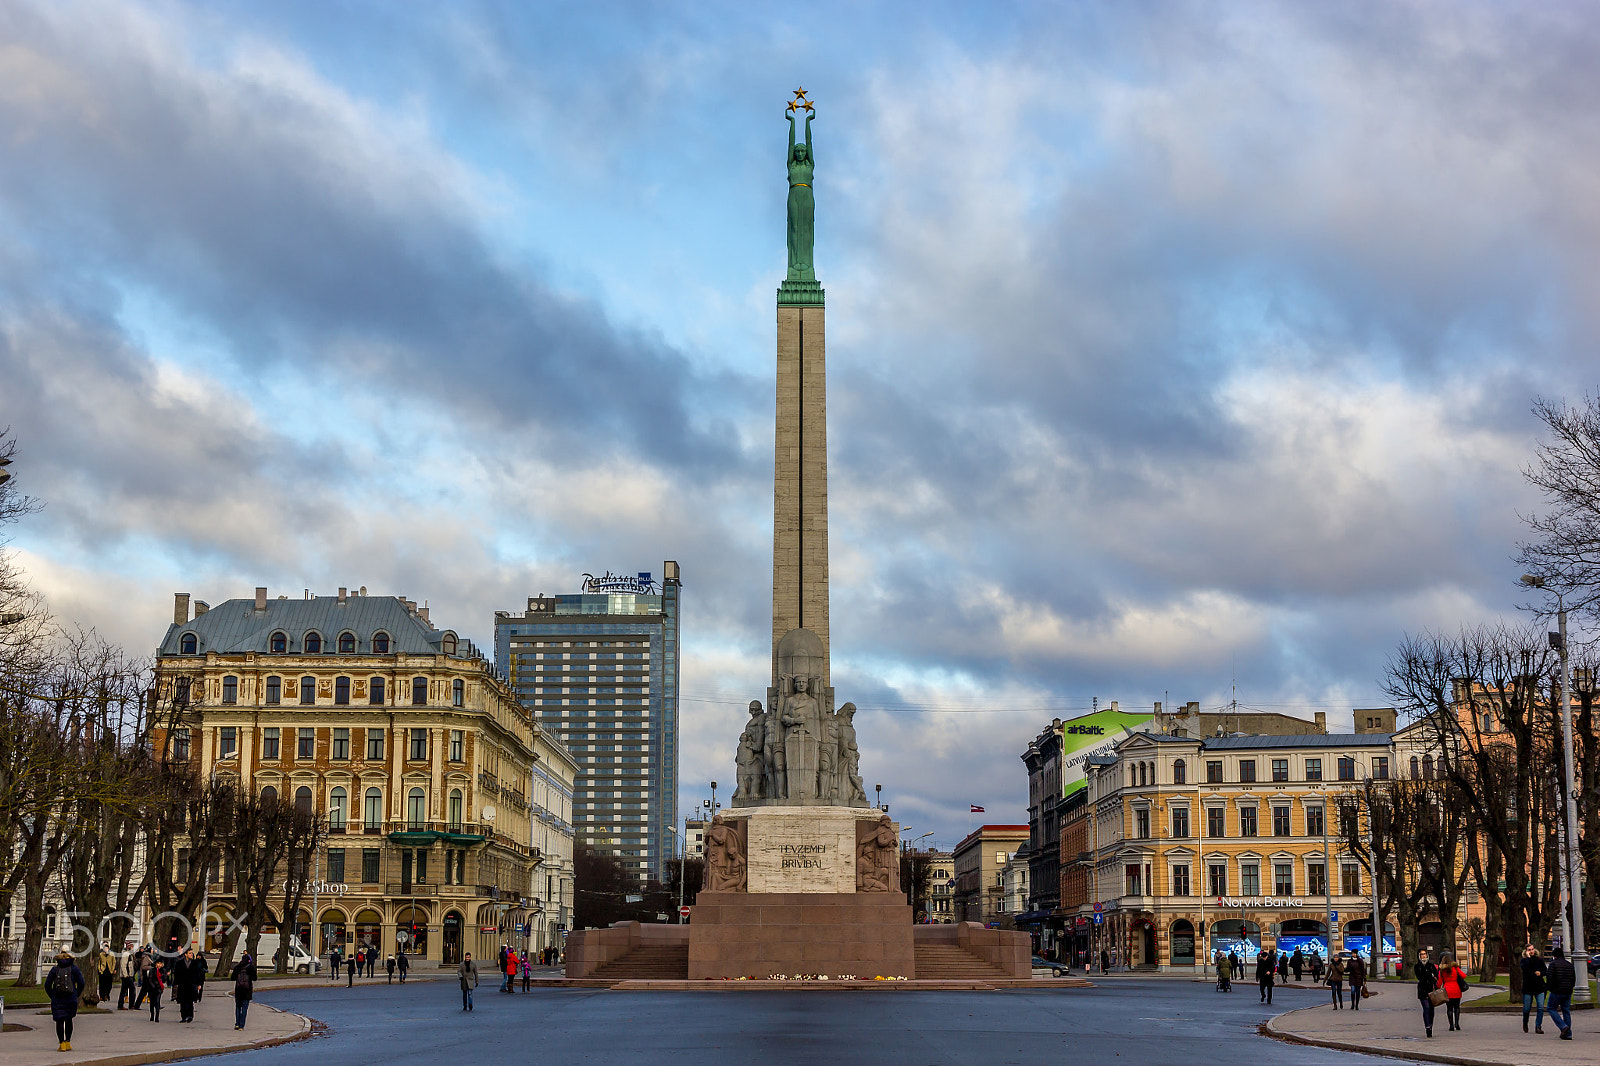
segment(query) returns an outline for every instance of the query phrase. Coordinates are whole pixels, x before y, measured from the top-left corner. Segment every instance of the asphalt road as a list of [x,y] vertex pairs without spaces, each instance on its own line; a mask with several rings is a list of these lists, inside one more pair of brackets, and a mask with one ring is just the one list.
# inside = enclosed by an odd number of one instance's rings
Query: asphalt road
[[492,983],[479,988],[474,1013],[461,1013],[459,989],[447,982],[264,991],[258,999],[326,1022],[328,1033],[285,1046],[210,1060],[269,1066],[410,1066],[414,1064],[571,1063],[683,1064],[692,1066],[748,1066],[752,1063],[860,1063],[875,1066],[993,1066],[1070,1061],[1184,1066],[1220,1062],[1235,1066],[1327,1066],[1340,1063],[1393,1065],[1396,1061],[1291,1045],[1257,1035],[1256,1026],[1274,1012],[1322,1001],[1321,993],[1280,989],[1270,1012],[1248,985],[1228,996],[1192,982],[1112,980],[1094,989],[996,992],[629,993],[551,990],[504,995]]

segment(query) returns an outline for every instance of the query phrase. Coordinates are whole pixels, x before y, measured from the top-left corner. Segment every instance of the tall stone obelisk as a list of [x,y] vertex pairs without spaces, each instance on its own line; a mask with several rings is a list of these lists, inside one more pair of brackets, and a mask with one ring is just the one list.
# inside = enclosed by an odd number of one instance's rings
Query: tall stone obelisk
[[[780,688],[779,642],[792,630],[807,629],[821,641],[821,660],[814,672],[824,689],[831,686],[829,643],[829,562],[827,469],[825,295],[814,271],[814,198],[811,185],[814,168],[810,127],[815,108],[799,91],[788,111],[790,128],[787,277],[777,293],[772,660],[772,685]],[[795,114],[805,114],[804,144],[796,144]]]

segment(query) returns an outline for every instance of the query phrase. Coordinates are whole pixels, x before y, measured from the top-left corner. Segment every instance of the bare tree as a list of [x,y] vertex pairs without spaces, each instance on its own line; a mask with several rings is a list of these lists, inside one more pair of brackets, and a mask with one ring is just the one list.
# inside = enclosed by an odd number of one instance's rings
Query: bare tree
[[[1498,625],[1464,629],[1454,638],[1431,634],[1406,638],[1387,666],[1385,689],[1404,713],[1426,724],[1442,778],[1452,784],[1461,803],[1469,807],[1485,853],[1479,856],[1479,866],[1499,871],[1499,878],[1484,877],[1480,883],[1487,897],[1504,881],[1503,898],[1488,907],[1489,919],[1501,921],[1504,940],[1512,950],[1546,936],[1559,913],[1556,873],[1551,867],[1554,813],[1560,783],[1555,779],[1557,716],[1546,695],[1557,662],[1544,634],[1530,628]],[[1510,972],[1512,991],[1520,994],[1520,973],[1514,966]]]
[[1600,398],[1588,397],[1580,407],[1538,399],[1533,406],[1534,415],[1544,424],[1552,438],[1537,445],[1535,461],[1523,471],[1525,478],[1544,493],[1548,509],[1542,513],[1523,517],[1536,539],[1519,545],[1518,562],[1529,571],[1544,578],[1549,589],[1561,593],[1568,607],[1600,621]]
[[[285,847],[287,874],[283,882],[284,902],[280,942],[273,969],[280,973],[286,972],[291,935],[298,932],[298,915],[307,893],[315,857],[328,838],[327,822],[308,804],[304,807],[297,801],[289,812],[290,825]],[[308,942],[306,951],[312,950]]]
[[[1336,799],[1342,845],[1369,874],[1379,899],[1379,923],[1387,925],[1392,914],[1399,935],[1402,975],[1406,974],[1417,952],[1419,915],[1427,890],[1416,874],[1424,858],[1418,844],[1423,822],[1429,817],[1434,801],[1420,781],[1367,779],[1358,786],[1346,790]],[[1382,950],[1382,930],[1373,932],[1371,963],[1375,972]]]

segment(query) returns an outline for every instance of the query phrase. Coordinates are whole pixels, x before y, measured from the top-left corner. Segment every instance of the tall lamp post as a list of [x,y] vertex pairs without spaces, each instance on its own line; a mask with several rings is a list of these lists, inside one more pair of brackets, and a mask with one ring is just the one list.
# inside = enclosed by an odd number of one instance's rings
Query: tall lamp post
[[1573,752],[1574,738],[1572,725],[1569,682],[1569,659],[1567,633],[1567,614],[1562,593],[1548,588],[1544,577],[1524,573],[1521,578],[1522,585],[1555,593],[1558,606],[1558,634],[1550,634],[1560,653],[1560,681],[1558,698],[1561,712],[1564,778],[1566,783],[1564,810],[1565,831],[1563,893],[1570,902],[1570,915],[1566,906],[1561,909],[1568,955],[1581,978],[1576,984],[1572,997],[1573,1003],[1588,1002],[1590,998],[1584,943],[1581,882],[1578,848],[1577,788],[1575,782]]

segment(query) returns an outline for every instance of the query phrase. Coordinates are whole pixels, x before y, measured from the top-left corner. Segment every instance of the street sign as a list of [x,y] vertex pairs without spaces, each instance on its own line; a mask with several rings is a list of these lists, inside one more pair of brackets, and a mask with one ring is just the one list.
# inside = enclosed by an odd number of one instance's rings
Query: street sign
[[410,935],[404,931],[397,931],[396,935],[396,939],[399,944],[403,945],[407,943]]
[[1098,914],[1102,912],[1102,905],[1099,901],[1093,904],[1093,911]]
[[665,923],[669,917],[668,913],[661,912],[656,913],[656,921]]
[[1330,920],[1334,922],[1338,922],[1338,912],[1335,910],[1330,912]]
[[680,916],[685,918],[689,917],[691,908],[686,905],[678,907],[678,912]]
[[1095,925],[1103,924],[1104,919],[1102,913],[1097,913],[1093,916]]

